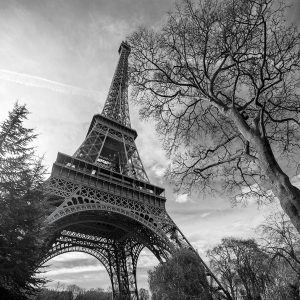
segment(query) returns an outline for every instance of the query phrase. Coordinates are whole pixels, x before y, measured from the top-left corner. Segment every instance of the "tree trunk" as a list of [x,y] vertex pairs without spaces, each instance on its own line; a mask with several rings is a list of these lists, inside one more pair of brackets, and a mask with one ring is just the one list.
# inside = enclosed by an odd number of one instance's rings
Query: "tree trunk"
[[271,185],[271,189],[275,196],[279,199],[281,206],[299,233],[300,233],[300,190],[291,184],[289,177],[282,171],[275,158],[269,142],[266,137],[261,137],[261,133],[259,131],[252,128],[248,125],[237,110],[234,107],[229,110],[226,113],[234,122],[239,130],[246,140],[256,148],[258,155],[259,164],[262,169],[263,173],[266,177]]
[[292,185],[289,178],[282,170],[278,164],[274,156],[273,152],[269,143],[266,138],[262,139],[256,145],[258,152],[260,164],[264,174],[269,180],[270,186],[271,184],[271,189],[274,194],[279,200],[282,208],[287,214],[296,228],[299,233],[300,231],[300,190],[296,187]]

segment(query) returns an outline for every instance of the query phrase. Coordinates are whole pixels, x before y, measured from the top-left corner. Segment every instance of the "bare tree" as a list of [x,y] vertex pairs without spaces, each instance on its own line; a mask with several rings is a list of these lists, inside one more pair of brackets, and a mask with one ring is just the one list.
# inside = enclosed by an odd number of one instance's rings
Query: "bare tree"
[[[189,189],[195,186],[201,190],[213,189],[216,184],[222,182],[222,190],[234,195],[236,200],[243,201],[250,197],[256,196],[259,201],[265,201],[268,196],[275,196],[279,198],[281,205],[296,227],[300,232],[300,190],[291,184],[287,170],[295,170],[299,153],[299,119],[300,113],[299,90],[299,48],[300,36],[296,27],[287,23],[285,19],[287,8],[283,2],[272,0],[201,0],[195,4],[190,0],[184,0],[169,16],[164,26],[156,31],[142,28],[132,34],[128,39],[132,47],[131,58],[131,79],[133,99],[142,105],[141,116],[145,118],[152,117],[157,120],[157,129],[164,138],[164,145],[170,155],[172,163],[168,172],[169,178],[177,183],[177,189]],[[287,168],[288,162],[292,168]],[[265,190],[272,190],[269,194]]]
[[271,263],[274,267],[278,269],[277,273],[277,281],[279,285],[281,285],[279,290],[283,290],[282,285],[286,285],[285,293],[287,289],[289,293],[289,299],[298,299],[299,295],[300,277],[300,247],[299,234],[286,215],[283,212],[279,211],[278,212],[272,213],[259,228],[261,235],[262,244],[271,257],[272,258]]
[[262,239],[266,249],[273,257],[273,259],[282,259],[286,261],[294,271],[298,274],[300,279],[300,245],[299,234],[291,223],[287,216],[283,212],[279,211],[275,213],[270,215],[266,220],[259,228],[262,234]]
[[243,299],[254,300],[258,300],[265,299],[267,292],[268,286],[271,285],[272,278],[269,266],[269,257],[254,240],[243,240],[231,238],[222,239],[222,242],[207,253],[210,260],[210,265],[217,276],[219,276],[222,283],[230,292],[232,299],[239,299],[243,295]]

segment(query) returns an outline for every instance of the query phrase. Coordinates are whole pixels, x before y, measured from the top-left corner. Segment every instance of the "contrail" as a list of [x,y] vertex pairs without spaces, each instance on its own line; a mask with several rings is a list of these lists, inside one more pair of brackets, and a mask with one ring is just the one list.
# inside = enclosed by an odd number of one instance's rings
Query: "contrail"
[[95,98],[101,96],[99,91],[83,89],[75,86],[69,85],[54,81],[49,80],[44,78],[16,72],[0,69],[0,79],[28,86],[31,86],[46,89],[60,93],[71,95],[76,95]]

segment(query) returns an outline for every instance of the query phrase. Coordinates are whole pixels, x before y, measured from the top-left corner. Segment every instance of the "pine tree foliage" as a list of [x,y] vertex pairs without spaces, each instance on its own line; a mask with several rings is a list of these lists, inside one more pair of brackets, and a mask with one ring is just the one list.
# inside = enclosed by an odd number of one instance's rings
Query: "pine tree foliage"
[[0,205],[1,209],[0,214],[0,294],[7,299],[25,299],[34,292],[45,281],[36,275],[43,249],[43,240],[45,233],[44,222],[44,218],[46,210],[44,202],[45,196],[42,188],[43,178],[45,170],[41,162],[41,159],[36,157],[34,150],[31,144],[36,137],[32,129],[24,128],[24,121],[27,119],[28,111],[24,105],[20,105],[16,103],[13,109],[9,114],[7,119],[0,125]]

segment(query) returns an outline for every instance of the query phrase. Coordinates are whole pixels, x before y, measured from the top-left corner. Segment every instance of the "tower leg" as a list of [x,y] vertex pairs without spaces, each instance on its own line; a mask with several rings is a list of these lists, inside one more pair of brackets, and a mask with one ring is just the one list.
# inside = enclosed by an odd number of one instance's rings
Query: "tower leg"
[[109,272],[108,272],[111,282],[112,289],[113,299],[117,299],[117,295],[119,294],[119,286],[117,273],[115,269],[114,258],[114,257],[110,251],[109,249],[106,254],[107,254],[107,258],[109,263]]
[[110,262],[111,269],[110,276],[112,284],[113,294],[114,300],[138,300],[138,292],[136,278],[136,270],[138,257],[143,247],[143,245],[137,243],[130,240],[125,242],[114,242],[111,246],[110,252],[107,256]]

